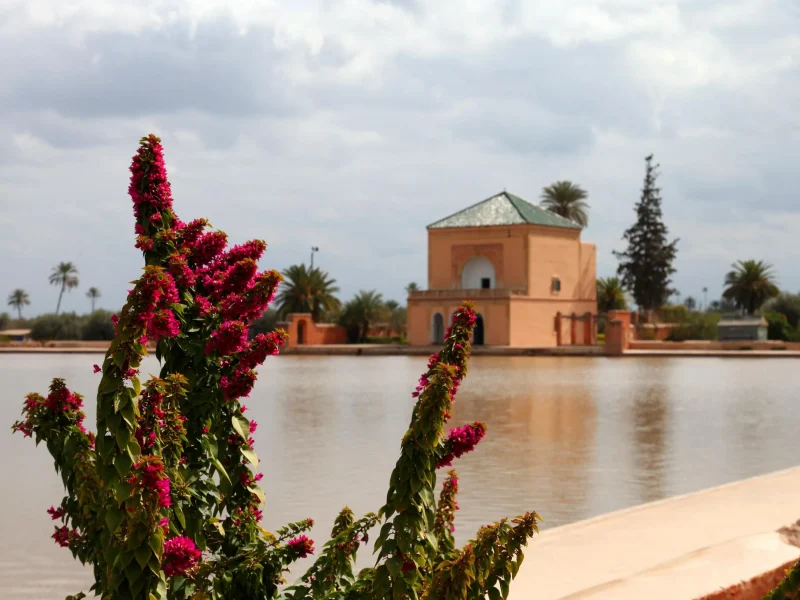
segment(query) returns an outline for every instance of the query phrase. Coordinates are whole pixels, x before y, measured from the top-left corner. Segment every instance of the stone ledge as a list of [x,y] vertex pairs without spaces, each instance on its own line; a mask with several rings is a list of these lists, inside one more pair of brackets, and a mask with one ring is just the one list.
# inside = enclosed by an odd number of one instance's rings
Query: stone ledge
[[[511,600],[554,600],[564,598],[612,598],[616,600],[665,598],[671,600],[689,600],[737,584],[745,579],[776,568],[800,555],[800,549],[791,545],[776,532],[787,524],[795,522],[800,511],[800,466],[790,469],[631,508],[545,531],[530,542],[525,553],[525,560],[511,589]],[[651,584],[643,596],[639,585],[646,581]]]

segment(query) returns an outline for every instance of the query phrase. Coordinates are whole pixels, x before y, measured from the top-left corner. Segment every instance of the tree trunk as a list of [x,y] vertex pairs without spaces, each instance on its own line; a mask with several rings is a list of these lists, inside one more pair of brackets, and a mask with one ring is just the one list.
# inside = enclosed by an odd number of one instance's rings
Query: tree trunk
[[57,301],[56,315],[58,315],[60,310],[60,306],[62,299],[65,287],[65,282],[63,282],[62,285],[59,295],[58,302]]
[[92,314],[95,310],[95,299],[93,296],[91,299],[91,308]]
[[18,317],[20,321],[22,319],[21,310],[21,304],[18,304],[17,307],[18,313]]

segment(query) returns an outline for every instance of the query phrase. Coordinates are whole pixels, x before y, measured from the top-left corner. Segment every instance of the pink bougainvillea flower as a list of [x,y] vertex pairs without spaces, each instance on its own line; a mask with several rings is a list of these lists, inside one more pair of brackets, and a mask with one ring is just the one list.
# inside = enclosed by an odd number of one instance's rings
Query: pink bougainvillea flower
[[100,372],[101,370],[100,366],[96,364],[94,364],[93,367],[93,372],[96,373]]
[[438,461],[437,468],[451,465],[453,460],[473,450],[478,443],[482,440],[486,433],[486,427],[484,423],[478,421],[450,430],[449,435],[444,444],[445,453]]
[[46,511],[51,517],[54,520],[60,519],[64,515],[64,511],[60,506],[57,510],[54,506],[52,506]]
[[293,550],[300,558],[304,558],[314,553],[313,541],[303,534],[288,541],[287,546]]
[[180,576],[184,575],[190,570],[197,566],[202,553],[196,546],[193,540],[184,536],[179,536],[167,540],[164,545],[164,557],[162,565],[162,569],[167,577]]

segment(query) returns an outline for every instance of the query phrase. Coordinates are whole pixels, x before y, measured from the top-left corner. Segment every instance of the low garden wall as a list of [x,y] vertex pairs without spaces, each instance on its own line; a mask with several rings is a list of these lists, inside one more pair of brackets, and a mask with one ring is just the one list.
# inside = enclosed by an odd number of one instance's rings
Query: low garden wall
[[766,351],[773,350],[777,351],[784,350],[800,351],[800,342],[766,341],[717,341],[689,340],[680,342],[658,341],[631,340],[628,346],[629,350],[680,351],[692,350],[705,351],[718,351],[757,350]]

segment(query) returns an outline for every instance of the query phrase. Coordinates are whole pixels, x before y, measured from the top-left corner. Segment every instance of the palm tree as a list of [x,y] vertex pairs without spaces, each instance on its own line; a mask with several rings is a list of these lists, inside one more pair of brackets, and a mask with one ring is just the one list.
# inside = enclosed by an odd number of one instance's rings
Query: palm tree
[[61,262],[53,269],[49,278],[49,282],[54,285],[60,286],[60,291],[56,311],[57,315],[60,310],[60,306],[64,291],[77,287],[79,283],[77,268],[70,262]]
[[684,305],[689,311],[693,311],[697,308],[697,302],[691,295],[684,300]]
[[8,305],[17,310],[19,319],[22,319],[22,307],[30,304],[29,294],[25,290],[18,288],[13,291],[8,297]]
[[381,319],[381,314],[385,309],[381,294],[374,290],[370,291],[362,290],[346,303],[339,319],[340,324],[348,329],[348,337],[353,341],[362,342],[366,339],[371,324]]
[[569,181],[558,181],[544,188],[541,195],[541,205],[548,210],[572,221],[583,227],[588,226],[588,214],[589,204],[585,201],[589,194],[579,186]]
[[91,312],[93,313],[95,310],[95,303],[97,299],[101,297],[101,293],[99,289],[95,287],[90,287],[86,295],[91,301]]
[[407,326],[407,309],[398,302],[394,300],[388,300],[383,303],[387,313],[386,320],[388,321],[389,329],[404,338]]
[[605,313],[612,310],[627,310],[627,304],[626,295],[619,277],[606,277],[597,279],[597,294],[598,312]]
[[405,287],[405,291],[410,294],[411,292],[418,291],[419,289],[418,284],[415,282],[411,282]]
[[340,301],[333,295],[340,290],[335,284],[335,279],[330,278],[328,273],[317,268],[307,268],[305,264],[289,266],[283,273],[284,279],[277,297],[277,308],[282,318],[291,313],[297,313],[304,312],[311,313],[313,321],[317,322],[328,316],[341,306]]
[[723,298],[733,301],[737,308],[743,309],[749,314],[753,314],[768,300],[779,295],[779,290],[774,280],[774,276],[771,265],[762,261],[750,260],[740,261],[732,265],[733,270],[728,273],[725,278],[725,289],[723,293]]

